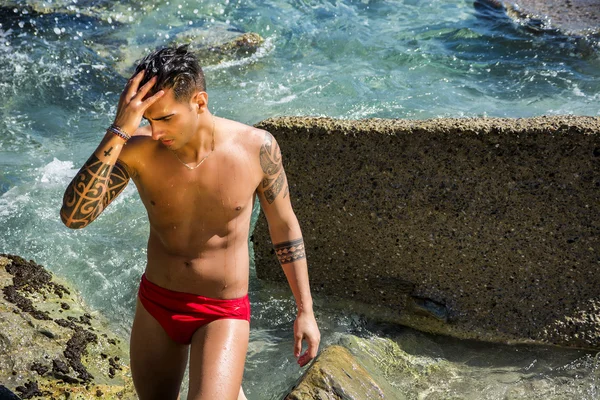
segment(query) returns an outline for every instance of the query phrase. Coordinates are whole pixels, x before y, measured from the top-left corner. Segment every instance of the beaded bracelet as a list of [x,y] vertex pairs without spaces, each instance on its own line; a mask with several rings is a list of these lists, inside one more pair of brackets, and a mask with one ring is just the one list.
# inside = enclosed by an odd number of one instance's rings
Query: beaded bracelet
[[112,124],[108,129],[110,132],[120,137],[126,141],[128,141],[131,137],[131,136],[121,129],[121,128],[114,124]]

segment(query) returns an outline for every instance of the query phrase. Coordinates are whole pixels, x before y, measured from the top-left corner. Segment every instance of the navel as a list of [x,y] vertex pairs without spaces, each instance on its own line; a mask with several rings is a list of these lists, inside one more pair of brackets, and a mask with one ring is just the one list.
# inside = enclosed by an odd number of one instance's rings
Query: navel
[[152,199],[151,201],[151,205],[155,206],[156,204]]

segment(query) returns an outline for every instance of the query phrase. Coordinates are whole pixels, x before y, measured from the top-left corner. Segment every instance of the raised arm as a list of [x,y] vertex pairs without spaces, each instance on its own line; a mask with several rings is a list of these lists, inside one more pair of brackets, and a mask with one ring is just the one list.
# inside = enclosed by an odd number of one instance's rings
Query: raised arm
[[[309,283],[306,254],[300,226],[291,205],[288,182],[284,171],[280,149],[274,137],[266,131],[260,151],[260,161],[263,173],[263,178],[257,190],[262,208],[268,222],[269,230],[276,254],[285,274],[296,301],[298,313],[294,326],[294,354],[298,359],[298,363],[303,366],[313,359],[317,353],[320,340],[320,335],[313,312],[313,306]],[[306,340],[309,348],[301,356],[302,340]]]
[[66,189],[60,214],[61,219],[66,226],[73,229],[83,228],[96,219],[106,206],[123,191],[134,171],[130,168],[120,156],[129,137],[128,132],[135,132],[140,124],[144,111],[165,93],[160,91],[148,98],[144,98],[156,80],[151,80],[138,90],[139,84],[145,74],[143,70],[129,81],[121,95],[114,124],[109,129],[100,144],[76,175]]
[[87,161],[79,171],[66,189],[63,199],[63,203],[60,213],[61,219],[66,226],[73,229],[83,228],[96,219],[109,203],[121,193],[128,183],[130,176],[128,168],[124,163],[117,160],[119,154],[125,142],[123,139],[113,137],[109,132],[96,151]]

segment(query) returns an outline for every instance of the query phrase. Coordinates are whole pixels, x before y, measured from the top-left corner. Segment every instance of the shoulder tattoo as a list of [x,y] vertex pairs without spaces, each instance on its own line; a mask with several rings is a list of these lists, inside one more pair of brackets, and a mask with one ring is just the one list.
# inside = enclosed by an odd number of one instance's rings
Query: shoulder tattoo
[[286,196],[287,194],[287,181],[285,173],[283,169],[281,153],[279,146],[270,133],[266,132],[264,141],[260,150],[260,162],[264,175],[261,185],[261,190],[263,190],[265,198],[269,204],[273,203],[284,187],[286,187]]

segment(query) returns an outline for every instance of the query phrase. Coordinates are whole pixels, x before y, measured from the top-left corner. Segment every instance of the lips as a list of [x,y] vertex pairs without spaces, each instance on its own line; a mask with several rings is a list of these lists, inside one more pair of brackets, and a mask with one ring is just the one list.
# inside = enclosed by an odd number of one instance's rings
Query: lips
[[165,146],[170,146],[173,142],[173,140],[161,140],[162,144]]

